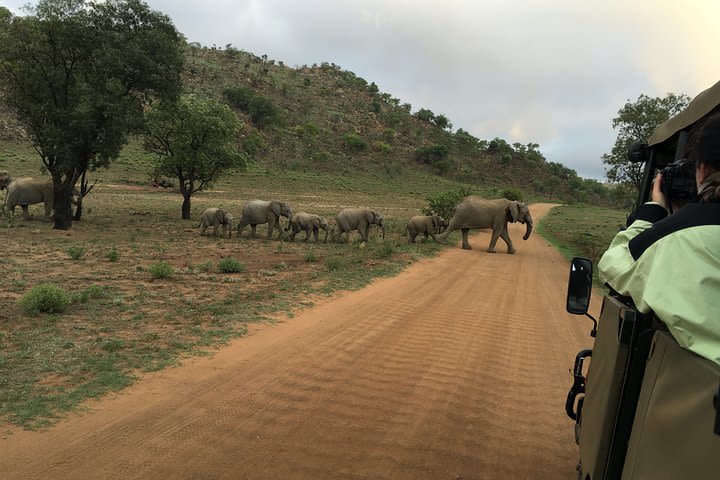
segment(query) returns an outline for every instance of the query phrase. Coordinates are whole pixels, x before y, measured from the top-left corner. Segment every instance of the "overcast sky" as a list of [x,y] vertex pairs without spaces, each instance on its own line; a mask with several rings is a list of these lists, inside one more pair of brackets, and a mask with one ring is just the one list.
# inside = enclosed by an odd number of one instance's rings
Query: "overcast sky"
[[[413,107],[413,112],[423,107],[448,117],[456,131],[459,127],[482,139],[503,138],[510,142],[537,143],[546,158],[576,170],[581,177],[605,179],[601,156],[611,150],[616,136],[610,121],[627,100],[635,101],[639,95],[664,96],[667,92],[685,93],[692,97],[720,80],[720,0],[514,0],[193,0],[145,0],[153,8],[167,14],[188,40],[208,46],[232,44],[236,48],[284,62],[288,67],[330,62],[349,70]],[[15,14],[26,1],[2,0]]]

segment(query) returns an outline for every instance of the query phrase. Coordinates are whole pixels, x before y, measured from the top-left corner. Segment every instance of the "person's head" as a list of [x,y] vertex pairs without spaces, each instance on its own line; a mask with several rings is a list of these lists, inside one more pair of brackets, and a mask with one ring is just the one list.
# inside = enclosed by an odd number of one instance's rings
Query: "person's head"
[[689,150],[687,158],[695,163],[696,173],[696,178],[698,189],[702,183],[704,183],[707,177],[720,170],[720,111],[705,119],[692,133],[689,142]]

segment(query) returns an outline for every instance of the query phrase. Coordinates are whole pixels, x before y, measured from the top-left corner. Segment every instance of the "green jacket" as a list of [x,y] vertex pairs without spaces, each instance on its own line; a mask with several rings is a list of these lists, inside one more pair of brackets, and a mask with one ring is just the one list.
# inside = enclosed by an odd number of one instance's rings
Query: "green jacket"
[[671,217],[661,205],[650,202],[640,207],[636,219],[627,229],[618,233],[598,264],[600,278],[620,294],[630,296],[641,313],[652,311],[664,322],[680,345],[720,365],[720,203],[688,204]]

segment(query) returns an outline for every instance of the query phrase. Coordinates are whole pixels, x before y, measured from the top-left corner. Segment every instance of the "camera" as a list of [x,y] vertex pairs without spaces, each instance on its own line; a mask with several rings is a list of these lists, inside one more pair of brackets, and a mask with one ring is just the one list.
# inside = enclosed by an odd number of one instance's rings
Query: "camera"
[[668,165],[661,171],[662,175],[661,191],[666,197],[669,207],[673,203],[679,203],[683,204],[694,198],[697,194],[694,163],[685,159],[681,159]]

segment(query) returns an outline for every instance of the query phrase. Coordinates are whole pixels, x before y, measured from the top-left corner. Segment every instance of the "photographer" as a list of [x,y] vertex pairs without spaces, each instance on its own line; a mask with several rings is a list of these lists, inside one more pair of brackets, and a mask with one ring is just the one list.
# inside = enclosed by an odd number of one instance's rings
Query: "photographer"
[[640,313],[652,311],[668,328],[680,345],[720,365],[720,282],[720,113],[716,113],[700,123],[689,136],[687,161],[694,163],[696,184],[699,192],[694,200],[668,217],[667,202],[661,188],[662,174],[657,176],[653,185],[652,200],[639,208],[634,222],[616,236],[598,264],[600,278],[621,295],[630,295]]

